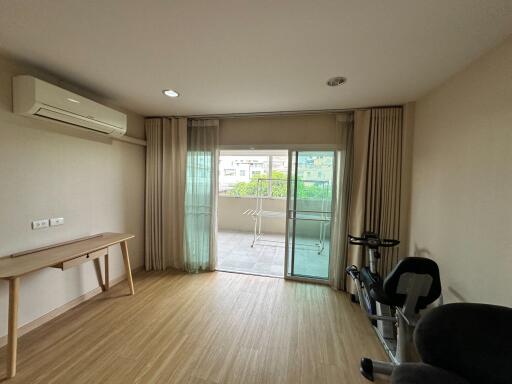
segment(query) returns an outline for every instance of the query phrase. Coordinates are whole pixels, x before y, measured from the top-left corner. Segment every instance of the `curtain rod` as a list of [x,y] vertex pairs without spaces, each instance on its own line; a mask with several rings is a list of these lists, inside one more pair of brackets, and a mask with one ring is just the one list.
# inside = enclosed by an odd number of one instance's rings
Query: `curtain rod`
[[259,117],[286,116],[308,115],[329,114],[334,114],[338,113],[351,112],[355,109],[328,109],[326,110],[285,111],[261,112],[237,113],[216,114],[204,115],[193,115],[188,117],[191,118],[201,119],[210,118],[217,118],[221,119],[232,118]]
[[[359,108],[334,109],[314,110],[285,111],[261,112],[237,113],[215,114],[192,115],[186,116],[167,116],[169,117],[180,118],[184,117],[194,119],[222,119],[235,118],[258,117],[286,116],[332,114],[351,112],[362,110],[388,108],[403,108],[403,105],[389,105],[385,106],[379,106]],[[158,118],[162,116],[154,116]]]

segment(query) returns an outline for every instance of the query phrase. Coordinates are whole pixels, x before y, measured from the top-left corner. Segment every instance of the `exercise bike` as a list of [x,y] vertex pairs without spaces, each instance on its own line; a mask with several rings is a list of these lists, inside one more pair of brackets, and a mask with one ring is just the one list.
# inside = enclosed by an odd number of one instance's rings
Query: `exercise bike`
[[352,279],[355,285],[360,306],[370,320],[391,361],[385,362],[375,360],[365,357],[361,359],[360,368],[361,374],[370,381],[374,381],[374,374],[390,375],[398,364],[412,360],[411,352],[412,336],[416,322],[419,320],[419,312],[438,299],[441,295],[441,285],[438,266],[432,259],[418,257],[407,257],[401,260],[383,280],[378,272],[378,263],[381,256],[378,248],[385,247],[394,247],[399,244],[399,240],[389,239],[382,239],[375,232],[364,232],[361,237],[348,236],[350,244],[367,247],[368,266],[359,269],[353,265],[347,268],[346,272]]

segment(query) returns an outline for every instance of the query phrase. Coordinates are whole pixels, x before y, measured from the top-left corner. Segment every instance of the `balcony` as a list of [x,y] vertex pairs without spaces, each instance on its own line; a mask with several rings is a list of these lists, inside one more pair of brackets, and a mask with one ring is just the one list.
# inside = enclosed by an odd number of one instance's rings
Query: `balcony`
[[[254,239],[254,222],[251,216],[242,214],[246,211],[256,207],[256,199],[249,197],[237,197],[219,196],[218,209],[217,269],[227,271],[280,277],[284,276],[286,219],[284,215],[286,211],[286,199],[264,198],[263,205],[265,210],[283,213],[279,216],[270,218],[266,217],[262,218],[262,238],[252,247]],[[319,246],[319,222],[298,221],[296,232],[295,275],[328,277],[329,253],[329,234],[327,229],[323,246]]]
[[[252,248],[254,237],[254,223],[251,217],[243,214],[247,210],[256,208],[256,199],[251,197],[235,197],[219,196],[218,203],[218,242],[217,254],[218,264],[217,268],[221,270],[282,277],[284,272],[284,247],[286,222],[284,217],[268,219],[263,222],[264,239],[269,241],[259,242]],[[266,208],[285,213],[286,205],[286,200],[267,198],[264,203]]]

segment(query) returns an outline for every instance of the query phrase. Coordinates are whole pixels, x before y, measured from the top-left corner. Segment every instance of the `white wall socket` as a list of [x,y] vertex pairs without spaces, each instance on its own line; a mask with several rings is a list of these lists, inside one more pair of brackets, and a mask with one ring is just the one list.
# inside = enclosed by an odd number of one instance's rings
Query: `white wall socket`
[[49,225],[49,220],[47,219],[40,219],[42,220],[38,220],[32,221],[32,228],[33,230],[47,228]]
[[64,223],[64,218],[60,217],[58,218],[51,218],[50,221],[50,226],[56,226],[63,225]]

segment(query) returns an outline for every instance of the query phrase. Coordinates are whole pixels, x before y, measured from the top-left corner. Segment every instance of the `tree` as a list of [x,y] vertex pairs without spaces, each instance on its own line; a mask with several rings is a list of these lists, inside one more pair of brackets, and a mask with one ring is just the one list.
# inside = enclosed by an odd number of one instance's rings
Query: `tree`
[[[259,186],[259,196],[268,196],[269,182],[270,181],[266,180],[257,181],[260,179],[268,179],[268,174],[252,175],[250,182],[239,182],[233,186],[233,187],[228,193],[230,196],[247,197],[257,196],[258,188]],[[272,197],[286,197],[287,193],[287,189],[286,174],[280,171],[272,171]]]
[[[253,197],[258,195],[258,187],[260,188],[259,195],[264,197],[268,196],[269,182],[268,180],[257,181],[260,179],[268,179],[268,174],[260,174],[258,175],[253,175],[249,182],[237,182],[228,193],[229,196],[244,197]],[[330,185],[323,185],[322,183],[308,182],[304,182],[299,177],[297,188],[297,198],[304,199],[312,199],[320,200],[324,199],[331,200],[331,190]],[[272,185],[271,196],[275,198],[283,198],[287,196],[287,179],[286,174],[280,171],[272,171]]]

